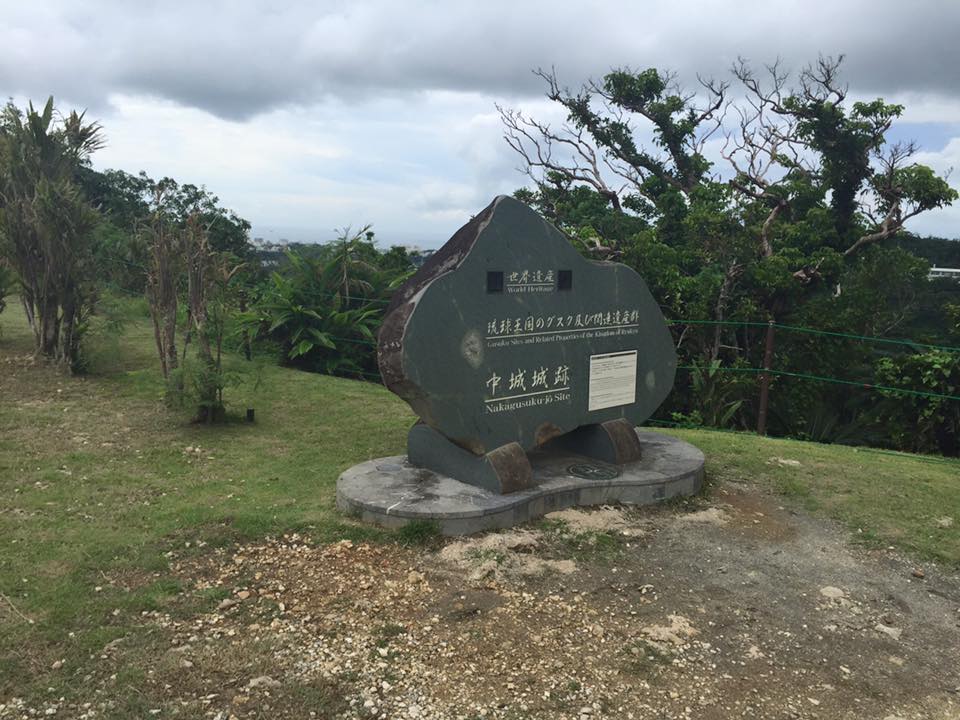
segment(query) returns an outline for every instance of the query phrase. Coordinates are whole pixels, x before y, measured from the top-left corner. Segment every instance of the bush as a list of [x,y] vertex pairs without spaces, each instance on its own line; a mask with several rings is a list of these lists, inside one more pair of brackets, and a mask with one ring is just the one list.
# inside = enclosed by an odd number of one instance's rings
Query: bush
[[377,377],[375,339],[385,306],[394,287],[406,277],[409,271],[403,264],[406,258],[394,250],[382,253],[374,247],[370,232],[363,230],[355,235],[345,229],[336,243],[318,248],[309,253],[290,250],[285,254],[285,264],[262,284],[250,310],[242,314],[239,330],[260,343],[267,341],[280,348],[283,362],[305,370],[352,377]]
[[878,409],[878,414],[899,449],[917,452],[935,452],[955,456],[960,454],[960,401],[937,396],[949,396],[955,398],[960,394],[960,353],[934,350],[899,358],[883,358],[877,364],[877,375],[879,383],[891,387],[918,389],[931,395],[912,395],[889,391],[880,391],[886,398]]

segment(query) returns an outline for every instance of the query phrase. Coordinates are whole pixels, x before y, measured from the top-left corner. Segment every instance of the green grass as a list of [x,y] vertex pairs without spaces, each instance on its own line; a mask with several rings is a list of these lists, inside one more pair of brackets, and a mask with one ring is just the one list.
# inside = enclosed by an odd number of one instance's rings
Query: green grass
[[431,547],[440,542],[442,537],[440,522],[433,520],[412,520],[396,531],[396,539],[402,544],[409,546]]
[[[160,640],[141,623],[140,612],[154,610],[186,615],[217,606],[217,593],[184,595],[168,568],[168,553],[207,553],[211,548],[293,530],[304,530],[315,539],[396,540],[417,546],[435,543],[436,526],[421,523],[395,534],[364,526],[338,514],[334,507],[334,483],[342,470],[365,459],[401,453],[413,415],[404,403],[379,386],[268,366],[256,396],[241,388],[227,393],[238,415],[250,404],[256,409],[257,423],[232,422],[218,426],[191,426],[187,412],[166,409],[150,326],[141,312],[131,312],[121,336],[96,338],[90,375],[70,378],[30,361],[31,339],[19,304],[11,300],[0,318],[0,649],[0,697],[49,697],[82,692],[84,674],[106,644],[120,637],[131,687],[149,664],[150,648]],[[960,565],[960,462],[707,431],[679,430],[671,432],[699,446],[706,454],[711,479],[753,483],[793,499],[804,508],[842,520],[863,541],[897,545],[920,557]],[[800,466],[784,466],[770,460],[775,457],[799,460]],[[953,527],[938,527],[937,519],[953,515]],[[70,671],[50,669],[60,659]],[[237,371],[247,366],[241,360],[230,360]]]
[[166,409],[149,321],[135,317],[120,337],[100,340],[110,352],[94,352],[97,362],[88,376],[71,378],[30,362],[31,337],[19,304],[10,301],[0,320],[0,591],[0,698],[30,691],[32,677],[38,689],[58,682],[47,670],[55,660],[80,661],[114,638],[133,632],[137,617],[143,610],[170,609],[180,589],[167,573],[169,551],[194,552],[290,530],[306,530],[316,540],[384,538],[385,533],[343,517],[334,508],[334,481],[344,469],[364,459],[401,453],[413,417],[406,405],[379,386],[269,366],[265,368],[263,388],[252,398],[243,397],[235,412],[241,414],[249,402],[256,408],[256,424],[190,425],[189,412]]
[[620,557],[624,549],[622,539],[613,531],[590,530],[582,531],[574,531],[564,520],[542,519],[535,523],[543,534],[547,552],[561,559],[572,559],[582,563],[598,563],[611,564]]

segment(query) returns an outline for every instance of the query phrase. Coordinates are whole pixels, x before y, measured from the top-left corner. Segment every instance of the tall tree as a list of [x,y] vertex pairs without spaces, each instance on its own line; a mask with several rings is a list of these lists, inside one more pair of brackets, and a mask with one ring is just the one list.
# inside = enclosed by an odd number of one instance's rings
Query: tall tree
[[100,124],[86,122],[84,113],[73,111],[66,117],[56,114],[52,96],[39,112],[31,103],[24,112],[11,103],[6,105],[0,118],[0,231],[10,263],[18,275],[22,303],[34,336],[36,353],[72,369],[78,362],[82,323],[91,301],[90,235],[98,217],[78,185],[77,176],[90,157],[103,143]]
[[179,365],[176,346],[179,281],[183,266],[182,239],[178,219],[171,207],[171,199],[178,189],[177,184],[168,177],[158,182],[150,181],[150,193],[149,216],[141,226],[139,232],[147,249],[146,290],[162,374],[166,380]]
[[187,217],[183,235],[183,244],[186,263],[188,313],[190,324],[187,337],[195,333],[197,341],[197,356],[200,361],[199,380],[196,384],[198,392],[198,412],[195,421],[212,422],[222,409],[218,393],[219,357],[215,360],[211,347],[208,323],[209,319],[208,305],[214,270],[213,263],[214,259],[209,240],[209,227],[205,225],[198,212],[193,212]]

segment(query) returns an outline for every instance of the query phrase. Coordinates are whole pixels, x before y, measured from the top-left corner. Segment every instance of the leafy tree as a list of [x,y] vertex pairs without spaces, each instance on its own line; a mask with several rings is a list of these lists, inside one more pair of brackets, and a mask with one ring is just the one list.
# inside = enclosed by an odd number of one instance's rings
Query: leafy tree
[[[567,123],[557,130],[512,110],[500,109],[507,142],[520,156],[537,189],[520,193],[579,239],[589,232],[588,250],[602,257],[624,257],[637,242],[660,255],[673,248],[688,274],[701,275],[698,283],[711,292],[714,319],[723,319],[744,284],[760,283],[761,294],[751,300],[760,312],[777,317],[823,286],[835,287],[844,269],[869,246],[894,237],[912,216],[953,202],[958,194],[928,168],[910,161],[915,146],[885,143],[885,133],[903,108],[880,101],[846,104],[846,90],[837,83],[841,60],[824,58],[799,73],[797,89],[787,89],[788,77],[776,64],[768,69],[769,80],[761,81],[744,61],[732,70],[748,98],[738,105],[728,101],[729,82],[702,81],[703,97],[682,90],[671,75],[654,70],[616,70],[574,93],[561,88],[554,73],[538,72],[547,82],[547,96],[567,110]],[[705,142],[724,131],[728,180],[702,154]],[[642,146],[639,127],[652,137],[652,149]],[[724,108],[740,122],[724,124]]]
[[[799,73],[799,87],[788,89],[789,76],[776,64],[766,68],[766,82],[760,80],[746,63],[739,60],[732,71],[746,90],[750,109],[740,111],[740,130],[738,138],[728,141],[729,150],[725,155],[738,174],[730,184],[749,198],[775,200],[774,209],[800,211],[825,210],[832,227],[821,243],[849,258],[858,254],[865,246],[891,238],[903,229],[905,222],[923,212],[950,204],[958,194],[928,167],[909,161],[918,149],[914,143],[887,143],[885,137],[894,120],[901,115],[904,107],[879,100],[847,103],[848,88],[839,81],[843,55],[836,59],[823,57]],[[797,278],[807,281],[816,274],[816,269],[807,268]],[[820,198],[818,205],[809,208],[810,198]],[[783,178],[773,180],[779,170]]]
[[82,167],[78,175],[79,180],[89,201],[100,212],[102,217],[118,228],[131,232],[135,231],[137,227],[149,213],[149,202],[151,195],[151,187],[155,184],[144,172],[134,175],[121,170],[113,170],[97,171],[90,167]]
[[389,250],[381,254],[377,260],[377,266],[381,272],[397,276],[402,275],[411,271],[413,267],[408,250],[401,246],[392,246]]
[[[222,368],[223,341],[230,315],[244,310],[245,293],[236,286],[248,264],[232,252],[248,254],[247,222],[219,206],[217,198],[202,188],[165,178],[155,181],[142,172],[137,177],[120,171],[87,174],[86,180],[107,215],[98,228],[96,255],[104,260],[104,267],[112,267],[114,280],[123,279],[126,288],[142,287],[148,300],[161,370],[168,383],[168,399],[179,403],[188,398],[197,403],[196,422],[211,422],[224,416],[223,390],[228,380]],[[195,342],[197,363],[187,361],[187,348]],[[186,323],[181,323],[181,308],[186,310]],[[178,344],[178,329],[184,331]]]
[[[222,262],[245,270],[236,277],[246,279],[251,284],[256,281],[256,261],[248,236],[250,224],[232,211],[220,206],[218,198],[202,187],[179,183],[168,176],[156,181],[143,172],[134,175],[118,170],[96,171],[85,167],[80,176],[86,191],[101,212],[101,219],[94,232],[94,256],[104,272],[106,283],[118,286],[121,291],[144,292],[149,301],[163,377],[170,379],[181,364],[177,349],[177,326],[180,308],[185,305],[188,313],[185,341],[189,342],[197,319],[192,312],[203,312],[206,283],[203,279],[208,264]],[[206,333],[198,341],[203,365],[209,368],[211,355],[205,349]],[[239,311],[245,309],[246,295],[240,291],[229,295],[237,302]],[[190,301],[202,299],[196,306]]]
[[960,267],[960,241],[937,237],[920,237],[905,231],[897,236],[897,244],[912,254],[927,260],[931,265],[954,268]]
[[148,226],[155,222],[156,190],[161,184],[164,189],[164,214],[173,225],[185,227],[188,217],[196,212],[208,229],[211,251],[225,252],[245,262],[250,269],[257,264],[249,237],[250,223],[231,210],[221,207],[218,198],[204,188],[189,184],[180,184],[168,177],[155,181],[142,171],[137,176],[121,170],[98,171],[84,167],[79,177],[86,195],[100,212],[100,220],[94,232],[94,253],[97,264],[106,275],[105,280],[120,287],[122,291],[144,292],[145,269],[149,262],[147,246],[144,241],[149,232]]
[[77,181],[77,174],[103,142],[100,125],[86,122],[84,113],[73,111],[66,117],[56,115],[52,96],[40,111],[30,103],[25,112],[8,102],[0,118],[0,231],[7,256],[18,277],[22,302],[35,339],[36,353],[64,366],[74,368],[79,362],[80,339],[93,296],[90,241],[97,214],[87,201]]
[[225,410],[223,395],[226,379],[222,364],[223,342],[227,318],[235,306],[231,301],[232,282],[243,265],[236,264],[229,252],[214,250],[209,228],[198,211],[188,216],[182,235],[182,245],[186,264],[188,324],[184,345],[184,355],[191,338],[196,337],[199,368],[194,375],[194,389],[198,409],[193,421],[211,423],[222,418]]

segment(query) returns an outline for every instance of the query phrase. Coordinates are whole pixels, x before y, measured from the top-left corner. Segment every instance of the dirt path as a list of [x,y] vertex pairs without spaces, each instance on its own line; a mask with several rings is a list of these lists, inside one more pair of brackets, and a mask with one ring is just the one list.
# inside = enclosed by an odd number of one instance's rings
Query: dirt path
[[922,573],[891,551],[867,551],[851,545],[846,534],[829,524],[786,509],[750,488],[727,485],[697,509],[564,511],[535,527],[451,542],[435,552],[343,543],[315,548],[294,537],[178,565],[176,570],[200,593],[223,587],[231,594],[217,611],[182,623],[158,614],[147,619],[173,633],[174,645],[157,660],[154,690],[167,699],[158,717],[175,707],[183,717],[508,718],[879,718],[960,718],[960,578],[927,565]]

